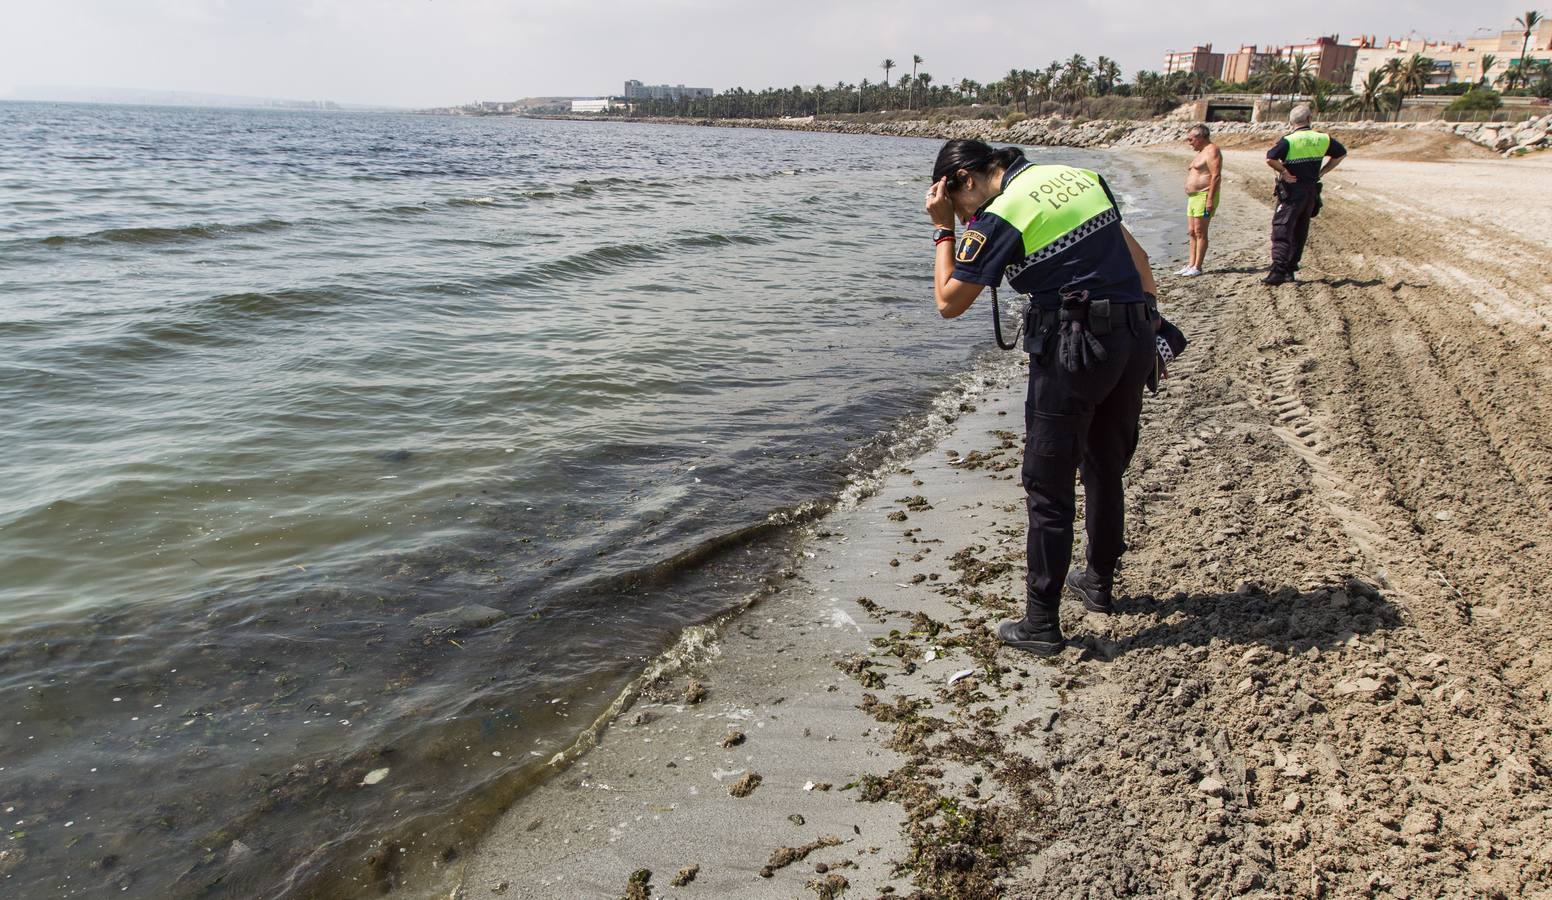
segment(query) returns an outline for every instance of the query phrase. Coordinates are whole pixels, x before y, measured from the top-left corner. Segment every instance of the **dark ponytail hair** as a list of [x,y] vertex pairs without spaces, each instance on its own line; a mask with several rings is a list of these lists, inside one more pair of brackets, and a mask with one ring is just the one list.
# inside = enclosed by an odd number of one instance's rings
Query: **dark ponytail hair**
[[1023,150],[1015,147],[994,148],[985,142],[977,140],[949,140],[940,150],[933,171],[932,179],[935,184],[940,179],[947,178],[947,187],[952,190],[963,187],[957,174],[961,169],[977,174],[983,174],[994,168],[1006,169],[1024,158]]

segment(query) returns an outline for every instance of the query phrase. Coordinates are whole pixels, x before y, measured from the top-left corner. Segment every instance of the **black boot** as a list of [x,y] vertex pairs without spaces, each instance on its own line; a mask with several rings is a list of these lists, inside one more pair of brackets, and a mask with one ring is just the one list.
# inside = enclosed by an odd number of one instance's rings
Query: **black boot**
[[1065,645],[1059,622],[1059,598],[1051,600],[1030,599],[1027,603],[1025,618],[1020,620],[1008,620],[1001,623],[997,630],[997,635],[1001,641],[1011,647],[1027,651],[1039,656],[1051,656],[1061,651]]
[[1279,285],[1292,282],[1295,280],[1291,274],[1278,269],[1274,268],[1268,274],[1261,282],[1266,285]]
[[1105,579],[1085,567],[1072,570],[1066,578],[1066,585],[1082,602],[1087,611],[1102,614],[1111,614],[1115,612],[1113,601],[1113,584],[1111,579]]

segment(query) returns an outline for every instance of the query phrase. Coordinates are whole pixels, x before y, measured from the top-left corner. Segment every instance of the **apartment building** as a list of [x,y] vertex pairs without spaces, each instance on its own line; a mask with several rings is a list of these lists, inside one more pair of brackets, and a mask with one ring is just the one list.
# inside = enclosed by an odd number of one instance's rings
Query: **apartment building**
[[[1371,39],[1370,46],[1360,50],[1355,61],[1351,82],[1354,87],[1361,85],[1371,70],[1382,67],[1391,59],[1405,59],[1417,54],[1434,61],[1428,84],[1432,87],[1457,82],[1478,82],[1485,76],[1490,84],[1497,82],[1510,67],[1518,64],[1524,35],[1521,29],[1509,29],[1492,35],[1455,42],[1431,41],[1419,38],[1387,39],[1382,43]],[[1541,23],[1532,33],[1526,55],[1533,60],[1552,60],[1552,19]],[[1489,71],[1483,72],[1483,60],[1488,55],[1495,57]]]

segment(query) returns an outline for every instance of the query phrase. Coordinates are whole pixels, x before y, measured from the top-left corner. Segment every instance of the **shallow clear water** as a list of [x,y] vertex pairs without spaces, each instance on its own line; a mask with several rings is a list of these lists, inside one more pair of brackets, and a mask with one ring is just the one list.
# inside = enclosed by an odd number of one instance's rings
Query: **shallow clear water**
[[[514,120],[0,103],[0,622],[0,807],[19,859],[3,882],[40,895],[279,896],[307,891],[323,871],[374,891],[460,845],[583,730],[625,682],[685,631],[743,603],[780,562],[785,525],[826,504],[924,431],[933,399],[960,382],[991,343],[987,312],[944,324],[931,307],[929,232],[919,204],[936,142],[800,133]],[[1147,234],[1149,194],[1137,172],[1098,154],[1061,154],[1106,172]],[[503,618],[450,636],[415,617],[466,604],[490,606]]]

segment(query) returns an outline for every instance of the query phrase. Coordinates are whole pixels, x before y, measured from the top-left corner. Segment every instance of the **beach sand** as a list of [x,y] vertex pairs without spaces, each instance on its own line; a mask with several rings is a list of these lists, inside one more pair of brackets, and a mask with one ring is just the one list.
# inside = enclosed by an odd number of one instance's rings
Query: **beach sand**
[[[1536,895],[1552,889],[1552,806],[1548,805],[1552,574],[1552,294],[1546,261],[1552,257],[1552,160],[1388,159],[1380,142],[1331,175],[1298,286],[1263,287],[1271,181],[1258,152],[1229,150],[1227,183],[1205,277],[1164,280],[1161,307],[1193,340],[1161,395],[1146,400],[1141,444],[1129,477],[1128,542],[1118,615],[1102,618],[1065,604],[1071,648],[1047,661],[999,647],[988,629],[1016,610],[1022,593],[1024,514],[1018,475],[1023,384],[992,380],[971,394],[951,436],[890,476],[878,492],[816,524],[790,580],[723,630],[713,649],[628,709],[590,752],[513,808],[476,851],[455,862],[458,897],[621,897],[720,897],[923,897]],[[1165,178],[1179,179],[1186,159],[1178,149],[1130,151]],[[1178,265],[1180,247],[1151,249],[1159,271]],[[706,697],[684,701],[692,678]]]

